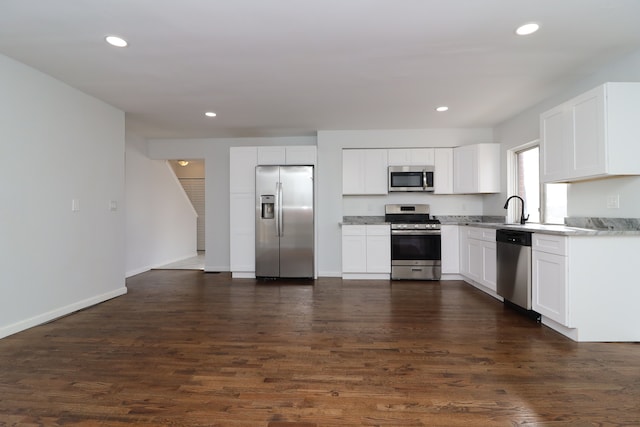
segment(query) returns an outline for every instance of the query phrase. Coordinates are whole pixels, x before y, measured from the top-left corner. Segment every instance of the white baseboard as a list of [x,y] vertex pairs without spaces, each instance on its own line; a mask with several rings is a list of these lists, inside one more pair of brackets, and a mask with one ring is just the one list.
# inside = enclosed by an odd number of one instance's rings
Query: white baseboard
[[232,272],[232,278],[240,278],[251,279],[255,279],[256,277],[254,272]]
[[342,279],[347,280],[390,280],[390,273],[342,273]]
[[115,290],[80,301],[41,314],[0,328],[0,338],[2,338],[56,319],[74,312],[100,303],[127,293],[127,287],[122,287]]
[[229,272],[230,270],[229,266],[211,266],[205,265],[204,267],[204,271],[207,272]]
[[152,267],[150,266],[144,266],[146,267],[137,268],[128,272],[125,273],[125,278],[127,278],[146,272],[152,269]]
[[322,271],[318,272],[318,277],[342,277],[342,272],[340,271]]

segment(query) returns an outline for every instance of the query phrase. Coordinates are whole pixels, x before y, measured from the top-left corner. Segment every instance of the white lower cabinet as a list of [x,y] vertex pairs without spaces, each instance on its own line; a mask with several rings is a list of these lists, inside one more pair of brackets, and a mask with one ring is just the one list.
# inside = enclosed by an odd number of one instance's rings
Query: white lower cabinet
[[570,320],[568,303],[567,262],[568,257],[535,250],[532,253],[532,306],[533,310],[567,327],[572,327]]
[[633,261],[633,254],[640,253],[640,235],[582,236],[565,236],[534,233],[532,240],[532,309],[541,314],[542,323],[576,341],[640,341],[640,310],[636,307],[640,298],[640,289],[637,278],[638,266]]
[[496,283],[497,281],[495,229],[462,226],[460,229],[460,273],[471,281],[475,285],[480,285],[495,294],[497,287]]
[[563,236],[549,235],[534,233],[532,241],[532,309],[544,316],[567,327],[573,327],[569,311],[569,284],[567,251],[568,247],[568,238]]
[[389,225],[342,225],[342,268],[343,278],[372,278],[389,279],[389,275],[391,270],[390,237],[390,229]]

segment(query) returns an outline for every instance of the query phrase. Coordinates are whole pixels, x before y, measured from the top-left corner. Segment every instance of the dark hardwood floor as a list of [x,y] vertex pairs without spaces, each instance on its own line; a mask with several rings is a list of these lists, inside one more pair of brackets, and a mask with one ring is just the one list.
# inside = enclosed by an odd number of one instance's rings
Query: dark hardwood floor
[[97,426],[101,425],[297,427],[352,426],[623,426],[640,425],[640,345],[631,343],[576,343],[506,308],[501,303],[462,282],[410,282],[319,280],[314,282],[233,280],[226,274],[157,270],[128,279],[128,294],[83,311],[0,340],[0,426]]

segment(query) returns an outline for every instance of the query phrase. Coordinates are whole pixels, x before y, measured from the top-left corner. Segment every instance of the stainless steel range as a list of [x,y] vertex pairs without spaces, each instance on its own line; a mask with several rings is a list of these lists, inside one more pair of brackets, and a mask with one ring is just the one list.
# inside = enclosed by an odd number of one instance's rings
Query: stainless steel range
[[391,223],[391,280],[439,280],[441,276],[441,232],[440,221],[431,218],[429,205],[423,204],[408,205],[402,204],[390,204],[385,206],[385,221]]

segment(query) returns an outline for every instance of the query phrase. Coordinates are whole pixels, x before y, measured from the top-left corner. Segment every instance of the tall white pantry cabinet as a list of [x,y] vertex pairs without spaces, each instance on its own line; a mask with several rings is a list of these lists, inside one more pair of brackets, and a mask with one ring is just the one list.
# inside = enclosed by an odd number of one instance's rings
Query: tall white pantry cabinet
[[259,165],[316,165],[317,150],[315,146],[265,146],[261,147],[230,147],[229,159],[230,171],[230,268],[233,278],[255,278],[255,168]]

